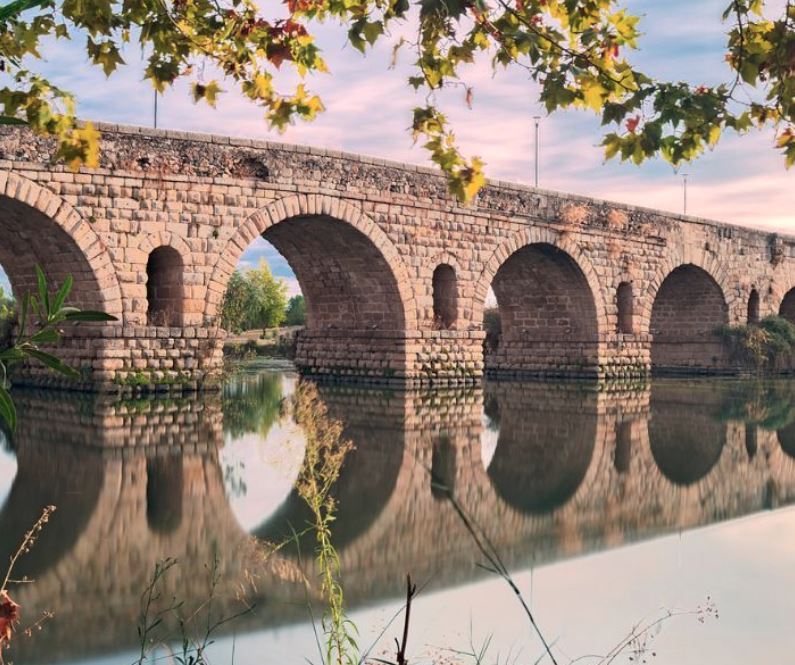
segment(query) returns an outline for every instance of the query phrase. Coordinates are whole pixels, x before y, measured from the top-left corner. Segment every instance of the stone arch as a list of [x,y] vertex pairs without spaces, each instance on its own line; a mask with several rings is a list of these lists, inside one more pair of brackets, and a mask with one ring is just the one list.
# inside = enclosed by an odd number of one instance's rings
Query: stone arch
[[617,322],[617,332],[621,334],[633,334],[635,325],[634,320],[634,296],[632,283],[628,281],[622,281],[618,286],[616,290]]
[[791,323],[795,323],[795,286],[786,292],[782,298],[778,310],[778,315],[787,320]]
[[[148,271],[149,261],[155,251],[168,249],[173,251],[172,256],[178,256],[181,263],[181,272],[182,292],[175,297],[180,301],[179,316],[174,319],[171,325],[193,325],[201,323],[203,306],[203,292],[198,292],[202,278],[191,263],[192,249],[186,240],[175,233],[163,231],[156,233],[142,236],[136,245],[130,247],[130,255],[135,257],[134,266],[139,272],[140,277],[137,283],[129,293],[133,308],[132,315],[138,324],[149,324],[148,310],[150,285]],[[151,324],[157,324],[156,320]]]
[[494,422],[498,422],[497,445],[486,471],[489,482],[499,499],[521,514],[540,515],[551,513],[565,507],[587,485],[594,459],[598,457],[597,441],[601,441],[599,410],[596,395],[584,393],[577,385],[565,383],[550,388],[549,384],[528,382],[524,383],[496,382],[488,385],[484,409],[492,412]]
[[486,355],[487,370],[502,371],[591,376],[598,374],[599,342],[604,331],[606,312],[602,291],[594,269],[575,243],[548,229],[528,228],[506,240],[493,253],[482,273],[475,288],[474,320],[481,319],[489,286],[493,287],[500,313],[501,338],[494,351]]
[[725,296],[726,291],[712,273],[697,264],[683,263],[671,269],[650,293],[651,310],[648,321],[648,329],[652,336],[651,349],[652,368],[658,371],[680,371],[686,369],[720,370],[725,368],[728,361],[726,347],[716,333],[719,326],[729,323],[729,305]]
[[[791,266],[788,262],[783,262],[773,267],[773,273],[768,286],[759,285],[760,294],[763,304],[762,315],[768,314],[786,317],[782,312],[783,309],[785,313],[789,303],[785,307],[785,301],[790,294],[795,293],[795,266]],[[791,322],[795,322],[794,316]]]
[[[371,321],[382,321],[384,325],[398,326],[404,331],[417,329],[417,313],[409,274],[398,251],[386,234],[365,212],[351,203],[332,196],[299,194],[281,198],[254,213],[233,232],[212,271],[204,310],[207,317],[216,317],[229,278],[236,268],[241,255],[258,236],[266,237],[292,265],[307,300],[308,327],[319,324],[335,327],[332,317],[323,315],[332,309],[332,303],[317,303],[335,278],[343,278],[347,268],[347,286],[338,281],[335,285],[339,292],[347,288],[349,294],[357,291],[356,273],[363,273],[363,262],[379,261],[383,280],[363,308],[372,308],[371,312],[356,309],[349,302],[337,318],[340,322],[353,320],[364,321],[369,313]],[[307,240],[285,230],[284,223],[307,230],[312,225],[324,224],[318,247],[312,249],[317,255],[323,243],[354,243],[357,249],[368,252],[357,265],[345,259],[341,248],[325,246],[330,272],[324,283],[312,284],[302,273],[309,272],[296,264],[302,251],[307,249]],[[392,309],[388,312],[378,312],[379,300]],[[340,249],[337,256],[332,256],[334,249]],[[369,327],[380,327],[377,322]]]
[[181,325],[183,320],[184,300],[184,262],[180,253],[169,245],[162,245],[157,247],[149,253],[146,268],[147,323],[150,325],[175,326]]
[[458,320],[458,278],[455,269],[449,263],[439,263],[434,270],[432,277],[432,288],[434,327],[445,330],[454,329]]
[[[661,286],[668,276],[679,267],[690,266],[701,269],[717,284],[723,296],[731,320],[737,320],[730,314],[737,311],[736,298],[725,269],[719,262],[713,259],[704,261],[702,257],[692,257],[688,256],[683,259],[680,254],[675,254],[660,265],[645,291],[645,297],[636,297],[635,310],[637,330],[645,333],[650,331],[651,318],[654,302]],[[741,307],[745,307],[744,301]]]
[[596,310],[598,329],[601,334],[607,320],[605,303],[603,297],[601,285],[592,263],[576,242],[551,229],[535,227],[527,227],[504,239],[491,254],[475,284],[473,307],[473,321],[481,321],[487,295],[496,274],[504,262],[519,249],[532,244],[547,244],[555,247],[569,255],[580,269],[590,289]]
[[16,297],[36,289],[34,266],[39,263],[53,284],[60,283],[70,274],[74,281],[70,299],[72,303],[83,308],[98,309],[122,319],[122,303],[121,292],[111,257],[104,243],[91,226],[70,204],[49,190],[16,173],[0,172],[0,261],[7,273]]
[[751,324],[757,324],[760,320],[760,298],[758,290],[756,288],[752,288],[748,298],[746,323]]

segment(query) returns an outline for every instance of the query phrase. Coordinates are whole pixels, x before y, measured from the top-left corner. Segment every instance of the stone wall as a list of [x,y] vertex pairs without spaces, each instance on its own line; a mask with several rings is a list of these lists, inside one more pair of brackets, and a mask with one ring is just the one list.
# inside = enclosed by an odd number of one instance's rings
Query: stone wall
[[[727,371],[731,363],[711,335],[717,322],[744,323],[752,291],[759,296],[759,316],[776,313],[795,282],[794,239],[682,216],[498,182],[489,183],[471,207],[461,207],[448,196],[444,179],[430,169],[302,146],[110,125],[101,127],[103,138],[100,168],[73,173],[51,163],[52,143],[18,127],[0,129],[0,259],[18,295],[34,286],[32,267],[41,263],[53,283],[73,274],[75,303],[102,308],[120,318],[113,326],[83,326],[71,332],[66,353],[85,370],[85,386],[166,382],[198,385],[206,382],[220,367],[218,314],[227,283],[245,249],[260,235],[272,242],[292,266],[307,298],[309,328],[299,344],[299,363],[310,372],[376,380],[471,381],[483,374],[482,318],[489,287],[494,288],[503,319],[503,339],[496,353],[486,359],[486,370],[547,375],[570,374],[605,377],[645,374],[653,363],[664,369]],[[669,288],[668,276],[682,266],[677,297],[698,327],[685,334],[686,322],[673,316],[654,315],[654,304]],[[624,288],[622,307],[633,311],[619,320],[618,288],[631,285],[631,303]]]

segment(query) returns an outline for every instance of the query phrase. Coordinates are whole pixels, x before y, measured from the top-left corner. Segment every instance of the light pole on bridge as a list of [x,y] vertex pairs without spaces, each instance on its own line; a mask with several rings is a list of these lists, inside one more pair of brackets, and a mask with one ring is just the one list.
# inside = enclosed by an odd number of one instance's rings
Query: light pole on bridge
[[534,124],[534,186],[539,187],[539,127],[541,116],[535,115],[537,116],[533,116]]

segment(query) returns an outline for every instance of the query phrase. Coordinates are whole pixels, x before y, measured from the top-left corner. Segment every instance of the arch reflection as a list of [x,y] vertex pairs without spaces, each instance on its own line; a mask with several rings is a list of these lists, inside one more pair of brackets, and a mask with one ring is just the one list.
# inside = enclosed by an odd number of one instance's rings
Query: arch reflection
[[706,476],[717,463],[726,444],[726,425],[718,416],[725,397],[725,391],[720,391],[717,385],[693,384],[686,390],[676,383],[663,382],[651,385],[651,413],[649,425],[649,438],[652,455],[661,473],[675,485],[684,486],[692,485]]
[[[403,460],[405,444],[405,393],[319,386],[319,396],[328,410],[328,416],[342,423],[342,439],[352,441],[354,448],[346,458],[333,492],[337,506],[332,538],[335,547],[342,551],[367,530],[378,518],[393,495]],[[293,487],[286,498],[271,516],[251,531],[252,535],[267,542],[282,542],[291,538],[294,530],[300,533],[312,520],[311,511]],[[314,536],[309,533],[301,544],[303,552]]]
[[597,424],[596,397],[579,386],[562,384],[504,383],[488,384],[486,391],[486,403],[500,425],[496,449],[486,471],[499,497],[522,513],[539,514],[550,512],[566,504],[576,492],[588,470],[594,450]]

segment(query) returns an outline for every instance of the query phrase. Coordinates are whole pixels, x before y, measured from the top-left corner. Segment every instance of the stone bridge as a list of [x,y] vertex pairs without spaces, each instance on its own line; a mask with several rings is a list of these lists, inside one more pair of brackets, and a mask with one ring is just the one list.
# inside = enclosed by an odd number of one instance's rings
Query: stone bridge
[[[84,386],[103,388],[114,384],[178,382],[189,387],[207,383],[220,367],[223,332],[219,327],[219,310],[228,280],[246,248],[262,235],[290,262],[308,302],[308,324],[297,342],[297,363],[306,373],[382,381],[472,382],[486,371],[520,374],[612,377],[645,374],[650,369],[707,372],[731,371],[733,362],[714,331],[723,324],[741,324],[775,312],[795,320],[795,238],[495,181],[485,188],[470,208],[451,201],[443,178],[430,169],[313,148],[217,136],[104,125],[101,168],[73,173],[52,163],[52,144],[20,128],[3,128],[0,134],[0,260],[17,295],[33,287],[33,266],[38,262],[54,282],[73,274],[77,304],[103,309],[119,318],[112,326],[85,325],[69,331],[63,353],[84,372]],[[491,288],[501,313],[502,337],[484,360],[483,311]],[[50,381],[29,370],[29,381]]]
[[[759,395],[737,396],[731,384],[694,382],[688,392],[658,383],[651,390],[592,392],[576,386],[488,383],[485,394],[478,388],[424,392],[382,392],[324,389],[322,396],[356,445],[338,483],[339,517],[333,528],[349,607],[402,597],[406,570],[431,588],[451,587],[485,575],[475,564],[481,559],[449,500],[432,485],[430,474],[450,488],[461,505],[487,533],[509,566],[539,565],[795,502],[795,427],[780,415],[795,408],[792,386],[782,386],[777,397],[778,430],[758,426],[772,415],[759,412]],[[286,533],[286,520],[301,526],[307,517],[296,494],[289,494],[278,510],[247,534],[229,504],[220,452],[224,444],[221,404],[217,394],[188,399],[120,402],[101,397],[57,397],[24,391],[17,396],[22,417],[14,443],[19,472],[0,514],[0,560],[4,559],[44,503],[56,503],[59,510],[17,572],[37,580],[13,590],[30,621],[47,608],[57,614],[33,640],[17,639],[13,656],[20,662],[47,662],[135,648],[140,598],[157,559],[177,556],[180,562],[165,584],[164,598],[180,597],[188,613],[207,599],[207,565],[219,555],[221,578],[217,606],[230,613],[241,607],[236,599],[242,583],[255,579],[247,597],[258,606],[256,613],[235,622],[228,630],[263,630],[306,619],[304,580],[317,577],[288,550],[266,560],[256,548],[257,540],[277,540]],[[25,416],[47,408],[48,420]]]

